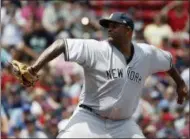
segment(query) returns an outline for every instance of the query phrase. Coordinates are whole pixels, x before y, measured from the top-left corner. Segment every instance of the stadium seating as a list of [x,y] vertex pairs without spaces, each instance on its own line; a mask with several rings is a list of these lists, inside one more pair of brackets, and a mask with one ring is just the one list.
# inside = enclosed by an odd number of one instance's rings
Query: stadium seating
[[[143,0],[126,1],[122,1],[118,0],[118,1],[111,0],[109,1],[103,0],[101,1],[91,1],[92,8],[96,11],[97,16],[99,17],[101,16],[103,12],[105,7],[109,7],[110,11],[115,11],[116,9],[120,9],[120,11],[127,12],[132,6],[135,10],[135,19],[139,20],[143,20],[146,24],[147,23],[151,22],[154,16],[167,4],[172,1],[168,1],[158,0],[159,1],[147,0],[143,1]],[[189,7],[188,1],[185,1],[184,4],[186,8],[190,8]]]

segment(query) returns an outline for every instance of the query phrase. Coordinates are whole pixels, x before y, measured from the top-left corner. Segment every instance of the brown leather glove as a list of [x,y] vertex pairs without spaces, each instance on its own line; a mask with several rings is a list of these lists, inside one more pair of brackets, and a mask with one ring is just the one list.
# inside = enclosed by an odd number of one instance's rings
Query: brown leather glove
[[28,66],[27,65],[16,60],[14,60],[10,63],[12,64],[13,73],[16,77],[21,83],[22,85],[26,87],[30,87],[34,85],[35,84],[39,77],[36,73],[31,73],[31,71],[30,71]]

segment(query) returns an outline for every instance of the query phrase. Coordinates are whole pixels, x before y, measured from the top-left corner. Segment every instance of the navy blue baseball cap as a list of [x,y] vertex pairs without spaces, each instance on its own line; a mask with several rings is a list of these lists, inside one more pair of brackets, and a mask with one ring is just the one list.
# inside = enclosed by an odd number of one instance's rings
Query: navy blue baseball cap
[[129,27],[133,30],[134,28],[134,23],[131,17],[125,13],[121,12],[114,12],[116,13],[112,13],[108,18],[103,18],[99,20],[99,24],[105,28],[108,28],[109,24],[109,23],[114,22],[119,23],[125,25]]

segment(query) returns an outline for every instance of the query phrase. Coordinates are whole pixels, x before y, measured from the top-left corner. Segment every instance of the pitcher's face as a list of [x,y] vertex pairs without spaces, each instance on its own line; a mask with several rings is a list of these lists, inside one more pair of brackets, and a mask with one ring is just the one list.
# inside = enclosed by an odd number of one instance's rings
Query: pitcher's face
[[114,22],[110,22],[108,28],[108,39],[114,42],[119,42],[124,39],[130,38],[131,37],[132,31],[128,26],[118,23]]

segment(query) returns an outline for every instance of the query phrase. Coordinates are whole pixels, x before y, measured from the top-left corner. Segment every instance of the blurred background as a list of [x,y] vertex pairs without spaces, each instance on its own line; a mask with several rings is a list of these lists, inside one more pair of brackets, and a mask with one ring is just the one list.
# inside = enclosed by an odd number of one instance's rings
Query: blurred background
[[[41,78],[33,88],[24,88],[12,74],[8,62],[14,59],[18,60],[27,64],[32,64],[40,54],[46,48],[55,40],[59,38],[91,38],[99,40],[106,39],[106,30],[99,26],[98,21],[101,17],[106,17],[115,11],[121,11],[126,12],[132,16],[135,23],[135,29],[133,37],[134,41],[139,42],[145,42],[170,52],[173,56],[173,62],[189,88],[189,72],[190,62],[189,55],[190,45],[189,36],[190,32],[189,23],[189,1],[157,1],[145,0],[123,1],[103,0],[99,1],[93,0],[70,0],[60,1],[40,0],[36,1],[8,0],[1,0],[1,9],[1,134],[2,138],[32,138],[46,138],[55,137],[62,128],[66,125],[78,102],[83,80],[83,70],[78,64],[64,61],[64,56],[62,55],[53,60],[40,71]],[[141,128],[147,138],[189,138],[189,100],[182,105],[176,104],[176,86],[172,79],[162,72],[153,75],[148,78],[144,87],[139,105],[133,116]]]

